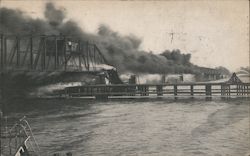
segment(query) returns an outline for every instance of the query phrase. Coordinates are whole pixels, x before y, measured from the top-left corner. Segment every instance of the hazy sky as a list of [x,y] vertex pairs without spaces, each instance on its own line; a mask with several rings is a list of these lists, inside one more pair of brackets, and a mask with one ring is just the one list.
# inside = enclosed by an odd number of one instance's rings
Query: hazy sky
[[[184,53],[191,53],[192,57],[191,62],[203,66],[211,67],[224,66],[233,71],[240,67],[249,65],[249,1],[247,0],[199,1],[192,0],[184,1],[92,1],[70,0],[66,1],[60,0],[48,2],[54,2],[58,8],[62,8],[65,12],[68,18],[72,19],[78,23],[86,32],[96,33],[99,25],[104,24],[123,35],[134,34],[143,40],[142,44],[140,48],[155,53],[159,53],[166,49],[179,49]],[[34,18],[43,18],[43,13],[45,1],[33,0],[1,0],[1,7],[18,8]],[[171,32],[175,33],[172,40]]]

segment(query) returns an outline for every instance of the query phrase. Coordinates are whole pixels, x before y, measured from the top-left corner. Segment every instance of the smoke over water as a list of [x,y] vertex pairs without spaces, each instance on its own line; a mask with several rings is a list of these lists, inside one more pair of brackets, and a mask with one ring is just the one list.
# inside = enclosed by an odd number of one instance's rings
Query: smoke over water
[[57,35],[61,34],[66,35],[72,35],[77,37],[84,41],[90,41],[95,43],[99,48],[103,54],[110,64],[117,68],[120,73],[127,73],[125,72],[137,73],[196,73],[197,67],[190,63],[191,54],[181,54],[180,50],[174,50],[172,51],[166,50],[159,55],[156,55],[146,51],[139,50],[141,40],[135,36],[131,35],[127,36],[123,36],[112,30],[108,26],[102,25],[99,26],[97,34],[91,34],[84,31],[79,27],[77,23],[72,20],[66,20],[65,18],[66,16],[64,11],[55,7],[53,3],[47,3],[45,8],[44,15],[45,19],[34,19],[26,15],[22,12],[18,10],[14,10],[6,8],[0,8],[0,32],[6,34],[13,34],[20,35],[24,34],[45,35],[49,35],[53,34]]

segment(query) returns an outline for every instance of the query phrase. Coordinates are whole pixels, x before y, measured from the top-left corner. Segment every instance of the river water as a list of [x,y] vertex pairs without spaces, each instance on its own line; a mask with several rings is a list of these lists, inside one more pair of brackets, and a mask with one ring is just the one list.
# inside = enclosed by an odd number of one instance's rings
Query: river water
[[228,100],[214,99],[210,102],[203,99],[183,99],[175,100],[167,99],[155,100],[151,99],[98,101],[78,99],[31,99],[29,100],[15,101],[22,103],[19,107],[13,108],[10,116],[14,116],[18,117],[23,115],[27,116],[36,138],[44,154],[48,156],[56,152],[61,153],[72,152],[73,156],[98,155],[110,156],[117,155],[137,155],[188,156],[244,156],[249,154],[250,145],[249,134],[249,99],[234,99]]

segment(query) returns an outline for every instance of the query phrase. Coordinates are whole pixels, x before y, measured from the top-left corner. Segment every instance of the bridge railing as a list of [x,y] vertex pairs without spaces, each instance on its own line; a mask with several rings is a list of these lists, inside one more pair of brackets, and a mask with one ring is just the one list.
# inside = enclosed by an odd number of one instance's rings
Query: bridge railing
[[248,97],[250,94],[250,83],[244,83],[237,77],[234,72],[231,77],[228,81],[219,83],[212,83],[208,82],[200,83],[175,83],[169,84],[165,83],[157,84],[112,84],[90,85],[79,86],[67,87],[62,90],[56,90],[54,95],[67,96],[93,96],[97,97],[102,96],[100,97],[119,96],[145,96],[154,95],[161,96],[165,95],[180,96],[225,96],[244,96]]
[[82,86],[68,87],[63,90],[56,90],[54,95],[67,96],[82,96],[89,97],[93,96],[96,97],[103,96],[107,97],[112,96],[149,96],[153,95],[162,96],[166,95],[171,96],[227,96],[225,97],[232,96],[250,96],[250,83],[233,84],[219,83],[181,83],[179,84],[126,84],[104,85],[88,85]]

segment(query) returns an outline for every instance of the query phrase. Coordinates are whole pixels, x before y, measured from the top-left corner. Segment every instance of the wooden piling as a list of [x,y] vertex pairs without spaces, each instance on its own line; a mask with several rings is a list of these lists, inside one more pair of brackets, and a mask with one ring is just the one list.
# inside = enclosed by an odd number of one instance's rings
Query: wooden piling
[[222,88],[220,88],[221,94],[221,96],[224,96],[225,94],[225,86],[223,84],[219,86]]
[[174,95],[177,96],[178,92],[178,88],[176,84],[174,86]]
[[193,96],[194,94],[194,92],[193,85],[190,85],[190,95]]
[[149,96],[149,87],[150,86],[146,85],[143,87],[145,88],[144,93],[145,91],[145,96]]
[[210,84],[206,84],[205,87],[205,93],[207,96],[211,96],[212,94],[211,89],[211,85]]
[[239,85],[237,85],[236,88],[236,94],[239,95]]
[[161,85],[157,85],[156,88],[157,96],[162,96],[163,94],[163,86]]

